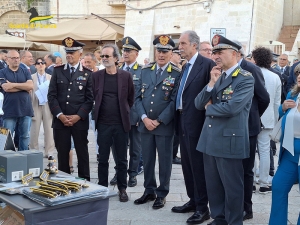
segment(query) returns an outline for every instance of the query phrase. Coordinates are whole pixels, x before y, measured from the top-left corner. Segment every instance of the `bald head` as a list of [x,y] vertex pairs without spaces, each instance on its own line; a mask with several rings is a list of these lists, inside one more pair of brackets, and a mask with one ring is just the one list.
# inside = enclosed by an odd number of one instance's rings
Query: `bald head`
[[18,69],[20,62],[20,57],[19,53],[15,50],[10,50],[9,52],[8,50],[7,57],[7,61],[8,65],[11,70],[16,71]]
[[22,51],[20,52],[21,62],[23,63],[29,67],[30,66],[34,64],[33,60],[33,56],[32,56],[31,52],[27,51]]

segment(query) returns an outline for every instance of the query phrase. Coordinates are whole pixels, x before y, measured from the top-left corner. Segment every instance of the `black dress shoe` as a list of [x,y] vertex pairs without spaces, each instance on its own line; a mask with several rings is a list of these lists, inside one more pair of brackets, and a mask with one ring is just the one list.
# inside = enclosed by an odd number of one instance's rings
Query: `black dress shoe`
[[181,158],[180,158],[176,156],[172,161],[173,164],[181,164]]
[[186,222],[189,224],[200,224],[204,222],[205,220],[209,220],[210,219],[210,215],[209,210],[208,210],[203,213],[199,212],[201,211],[196,211]]
[[139,198],[134,201],[134,203],[140,205],[138,204],[143,204],[149,201],[152,201],[156,199],[156,195],[154,194],[145,194],[145,192],[142,196],[142,197]]
[[117,183],[117,175],[116,173],[110,182],[110,185],[116,185]]
[[129,177],[128,184],[129,187],[133,187],[137,185],[137,181],[136,176],[131,176],[133,177]]
[[250,219],[254,218],[253,217],[253,212],[248,212],[244,211],[243,214],[243,221]]
[[171,212],[180,213],[195,212],[196,208],[194,204],[193,206],[190,202],[185,203],[183,206],[174,206],[171,210],[173,211]]
[[152,207],[154,209],[159,209],[163,207],[164,207],[164,206],[166,202],[166,198],[158,197],[157,197]]

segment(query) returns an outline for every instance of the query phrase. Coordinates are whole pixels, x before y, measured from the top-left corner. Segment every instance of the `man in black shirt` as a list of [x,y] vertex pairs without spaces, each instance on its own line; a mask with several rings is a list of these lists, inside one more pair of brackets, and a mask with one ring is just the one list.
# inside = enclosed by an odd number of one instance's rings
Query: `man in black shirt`
[[122,203],[128,201],[128,197],[126,192],[127,184],[127,155],[128,133],[131,126],[129,113],[134,101],[134,88],[132,76],[129,72],[118,69],[116,65],[119,57],[117,45],[108,44],[103,47],[101,56],[103,64],[106,68],[93,73],[93,91],[95,102],[95,122],[98,133],[97,141],[99,148],[98,177],[99,181],[97,184],[108,187],[108,162],[110,151],[110,147],[114,142],[115,148],[117,171],[117,184],[119,191],[119,198]]

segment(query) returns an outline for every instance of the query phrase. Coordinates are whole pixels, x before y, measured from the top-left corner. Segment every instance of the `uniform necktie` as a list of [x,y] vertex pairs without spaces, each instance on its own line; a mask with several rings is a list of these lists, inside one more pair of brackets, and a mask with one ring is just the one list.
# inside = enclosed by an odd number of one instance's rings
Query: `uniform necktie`
[[223,72],[220,78],[220,83],[221,85],[224,80],[225,80],[226,74],[227,73]]
[[162,71],[162,70],[163,69],[159,68],[156,73],[156,81],[157,83],[161,75]]
[[130,67],[128,67],[130,66],[126,67],[126,71],[130,71]]
[[283,74],[284,70],[282,66],[281,69],[281,74]]
[[71,67],[71,79],[72,77],[75,73],[75,68],[73,67]]
[[184,88],[188,73],[190,65],[192,64],[188,63],[187,63],[182,77],[180,85],[177,96],[176,101],[176,110],[177,110],[180,104],[180,102],[182,94]]

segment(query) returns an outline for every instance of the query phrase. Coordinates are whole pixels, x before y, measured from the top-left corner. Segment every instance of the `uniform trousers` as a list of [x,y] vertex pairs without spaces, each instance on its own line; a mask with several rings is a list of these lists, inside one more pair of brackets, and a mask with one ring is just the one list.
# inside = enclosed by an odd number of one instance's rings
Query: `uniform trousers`
[[69,158],[69,154],[71,147],[71,135],[73,138],[78,161],[78,176],[85,179],[90,180],[89,155],[88,150],[88,140],[87,138],[88,134],[88,130],[80,130],[73,127],[67,127],[64,129],[53,129],[55,145],[58,153],[58,169],[62,171],[70,174]]
[[48,154],[53,152],[54,151],[54,147],[53,130],[51,126],[52,124],[52,115],[49,108],[48,104],[44,105],[39,105],[35,107],[34,116],[32,119],[30,131],[30,148],[33,149],[39,149],[38,141],[41,124],[43,121],[44,136],[45,154],[48,155]]
[[110,148],[114,142],[115,160],[118,169],[116,170],[117,176],[117,185],[119,190],[126,189],[127,187],[127,154],[128,136],[128,132],[125,132],[122,124],[109,125],[107,124],[99,124],[98,122],[97,127],[98,134],[97,141],[99,148],[98,174],[98,184],[103,186],[108,187],[108,181],[109,163],[108,163],[110,152]]
[[218,224],[243,225],[243,195],[244,197],[243,189],[244,191],[243,182],[243,168],[242,159],[236,159],[216,157],[205,154],[203,154],[206,182],[208,197],[211,212],[211,216]]
[[128,175],[131,177],[137,176],[138,174],[138,169],[140,160],[141,148],[141,135],[139,131],[138,132],[138,127],[135,125],[131,125],[131,129],[129,132],[129,138],[130,142],[129,147],[129,154],[130,158],[129,160]]
[[196,206],[197,211],[203,212],[207,211],[208,207],[208,199],[206,187],[204,168],[203,159],[203,153],[197,150],[196,149],[198,143],[199,137],[189,136],[186,128],[185,127],[184,121],[182,116],[179,117],[180,122],[179,135],[180,150],[181,156],[181,162],[183,173],[187,194],[190,199],[190,204]]
[[[145,194],[155,194],[159,197],[163,198],[167,196],[169,192],[171,171],[172,169],[172,152],[173,136],[163,136],[146,133],[141,133],[141,141],[142,151],[144,166],[144,180]],[[155,173],[156,150],[158,154],[159,172],[159,178],[160,184],[157,188]]]
[[[272,199],[271,212],[270,216],[269,225],[286,225],[288,222],[288,195],[292,187],[298,179],[300,181],[300,166],[298,165],[300,152],[300,139],[294,139],[294,149],[295,153],[294,156],[289,152],[287,150],[283,150],[279,165],[274,177],[272,181]],[[297,225],[300,225],[300,213],[299,215]]]

